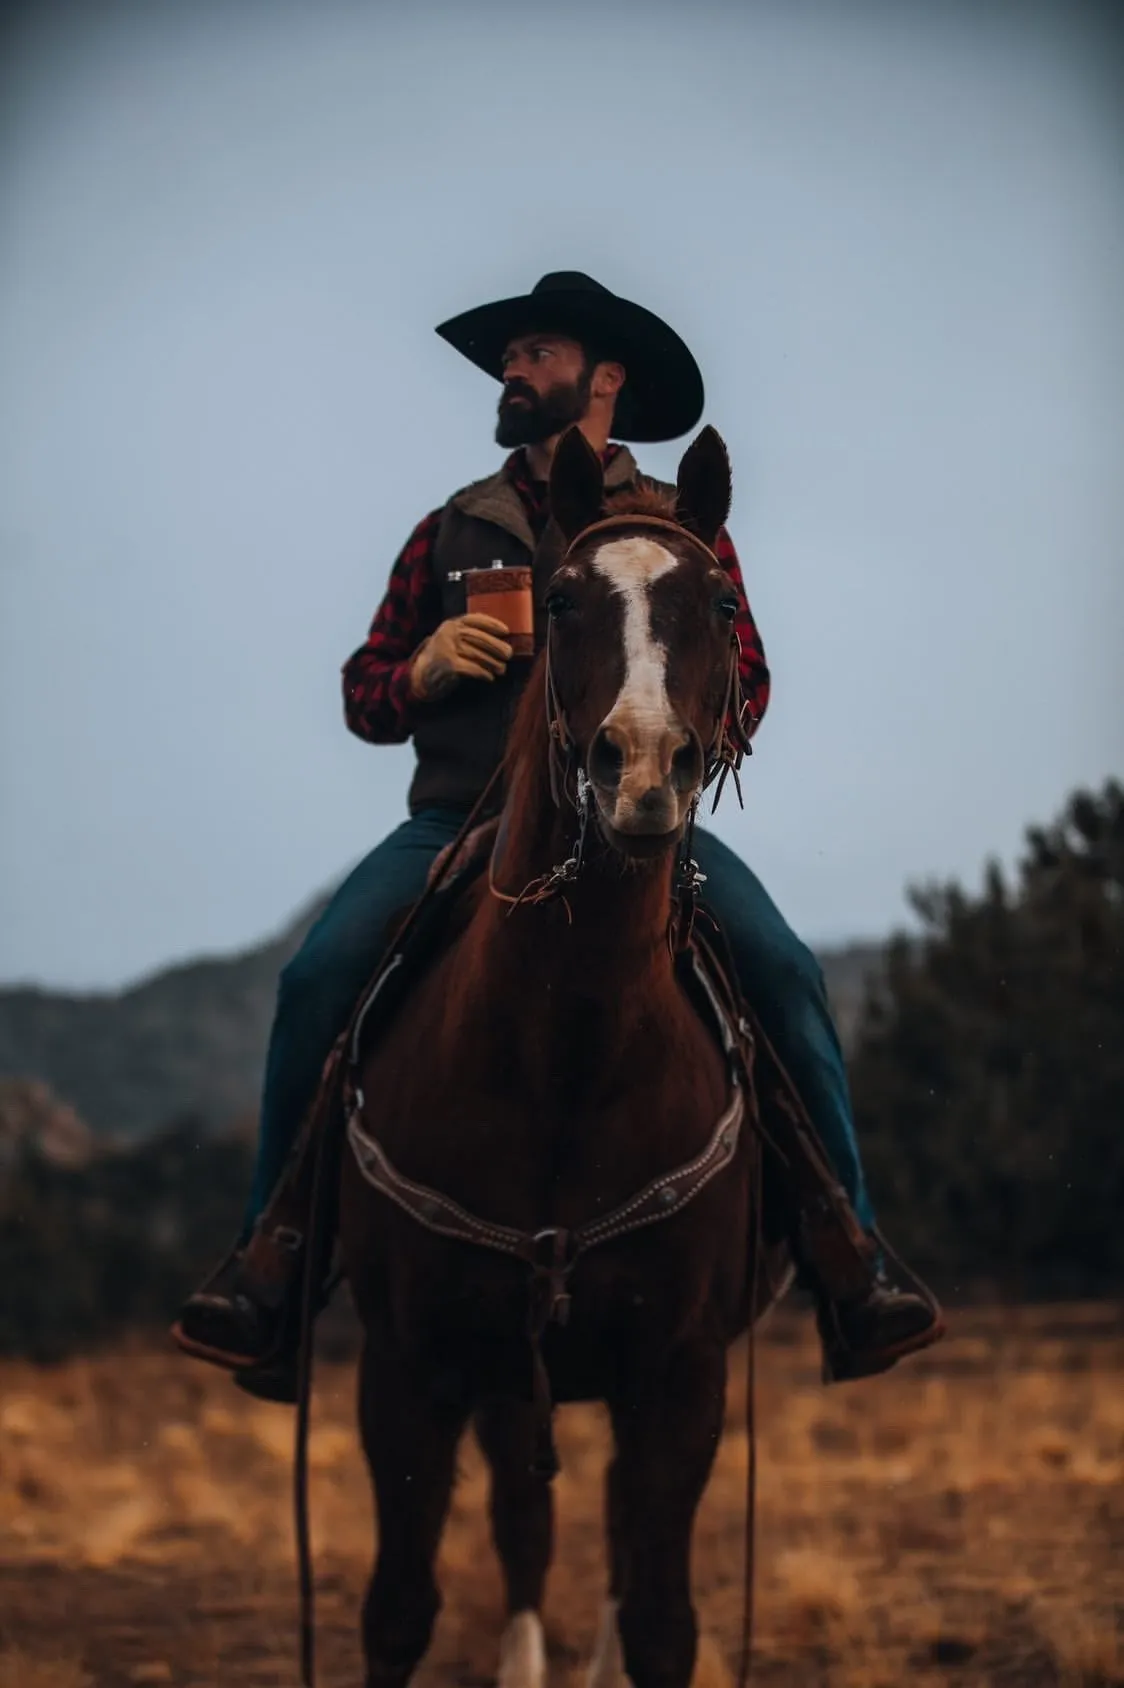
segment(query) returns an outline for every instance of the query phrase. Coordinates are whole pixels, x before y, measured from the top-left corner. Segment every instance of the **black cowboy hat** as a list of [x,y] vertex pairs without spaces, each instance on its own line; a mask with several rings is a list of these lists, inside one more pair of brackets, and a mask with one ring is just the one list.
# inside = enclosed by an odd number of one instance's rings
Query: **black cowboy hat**
[[703,380],[695,359],[681,338],[655,314],[618,296],[582,272],[555,272],[542,277],[529,294],[493,302],[460,314],[438,326],[437,333],[484,372],[502,381],[502,355],[512,338],[537,331],[561,333],[578,340],[600,359],[618,361],[626,368],[626,381],[618,398],[613,428],[614,437],[637,442],[669,441],[691,431],[701,415],[704,402]]

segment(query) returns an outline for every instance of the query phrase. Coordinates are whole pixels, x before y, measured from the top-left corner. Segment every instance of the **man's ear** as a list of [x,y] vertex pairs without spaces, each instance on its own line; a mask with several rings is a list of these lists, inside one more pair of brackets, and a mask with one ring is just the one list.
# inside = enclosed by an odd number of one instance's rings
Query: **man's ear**
[[627,374],[624,366],[617,362],[609,360],[601,360],[594,367],[592,390],[593,396],[599,398],[610,398],[616,400],[627,379]]
[[572,426],[565,433],[556,448],[551,469],[549,488],[550,510],[569,545],[575,537],[601,515],[604,496],[604,478],[600,459],[578,426]]
[[728,518],[732,495],[732,478],[728,454],[723,440],[712,427],[706,426],[688,449],[680,463],[677,481],[676,516],[680,524],[713,549],[719,530]]

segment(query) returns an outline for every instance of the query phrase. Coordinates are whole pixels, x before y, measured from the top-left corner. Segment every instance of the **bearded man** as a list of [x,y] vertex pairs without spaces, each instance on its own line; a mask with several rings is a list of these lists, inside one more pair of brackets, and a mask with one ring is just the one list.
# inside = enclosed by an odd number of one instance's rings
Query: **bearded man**
[[[528,667],[513,664],[507,626],[491,616],[467,613],[462,577],[469,569],[531,565],[538,624],[547,585],[564,547],[548,509],[548,478],[555,447],[568,426],[577,425],[603,461],[607,494],[644,479],[624,442],[673,440],[693,428],[703,410],[703,382],[695,360],[681,338],[656,316],[574,271],[545,276],[530,293],[473,309],[441,325],[439,335],[502,385],[495,441],[512,452],[498,472],[459,491],[417,526],[395,563],[366,641],[343,668],[344,709],[349,729],[372,744],[413,740],[418,762],[409,793],[409,817],[354,867],[281,975],[265,1070],[258,1159],[242,1235],[231,1256],[183,1308],[173,1335],[187,1351],[235,1370],[247,1388],[291,1399],[294,1317],[307,1215],[296,1212],[285,1168],[329,1055],[380,955],[392,917],[420,896],[437,855],[454,840],[499,764]],[[721,921],[742,990],[799,1092],[859,1228],[872,1235],[874,1222],[853,1125],[844,1061],[819,966],[748,866],[716,838],[698,828],[692,849],[706,880],[707,902]],[[825,1377],[872,1375],[939,1338],[944,1327],[936,1304],[891,1280],[881,1248],[870,1244],[861,1283],[833,1284],[829,1270],[810,1270],[826,1342]],[[771,680],[733,545],[724,528],[715,548],[737,594],[741,681],[753,729],[765,714]]]

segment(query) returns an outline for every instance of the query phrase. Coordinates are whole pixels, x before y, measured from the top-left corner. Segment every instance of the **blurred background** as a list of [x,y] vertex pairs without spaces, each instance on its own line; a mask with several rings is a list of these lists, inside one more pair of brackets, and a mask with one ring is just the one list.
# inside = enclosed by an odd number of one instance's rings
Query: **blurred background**
[[[433,324],[472,303],[526,289],[546,270],[577,266],[667,317],[695,349],[736,471],[733,529],[774,676],[773,700],[747,774],[747,809],[724,804],[714,826],[758,871],[793,925],[822,952],[848,1040],[854,1047],[863,986],[892,930],[933,931],[904,898],[907,884],[955,881],[973,898],[992,858],[1011,876],[1027,825],[1049,823],[1079,788],[1104,797],[1103,825],[1120,827],[1104,781],[1124,770],[1124,121],[1119,13],[1087,5],[699,5],[568,9],[566,25],[538,6],[41,4],[7,12],[0,168],[0,676],[4,829],[0,830],[0,1073],[43,1085],[100,1138],[251,1121],[277,969],[332,884],[404,815],[412,748],[363,745],[343,729],[339,667],[364,636],[398,549],[421,515],[494,466],[494,386],[435,336]],[[977,1140],[1014,1084],[1037,1107],[1042,1032],[1010,994],[1040,988],[1050,1035],[1072,1039],[1085,1020],[1054,975],[1067,963],[1087,982],[1066,921],[1059,942],[1004,982],[966,1129]],[[966,1040],[927,1005],[924,1082],[896,1121],[909,1151],[949,1157]],[[1084,1157],[1093,1121],[1066,1091],[1115,1057],[1120,1027],[1098,1025],[1059,1085],[1056,1148]],[[641,453],[653,472],[673,476],[679,443]],[[8,1113],[42,1105],[26,1086]],[[1100,916],[1119,918],[1118,879]]]
[[[240,1220],[276,974],[334,882],[403,816],[412,751],[362,745],[343,728],[338,669],[365,634],[398,549],[420,516],[495,466],[493,386],[432,333],[440,319],[577,267],[668,319],[695,350],[735,472],[734,535],[774,676],[773,700],[746,771],[746,812],[727,802],[714,823],[821,956],[843,1028],[875,1199],[893,1239],[953,1302],[1119,1297],[1124,1279],[1124,680],[1124,13],[1082,0],[584,4],[287,3],[39,0],[5,10],[0,65],[0,1325],[0,1352],[54,1361],[159,1326]],[[643,450],[642,466],[672,475],[683,443]]]

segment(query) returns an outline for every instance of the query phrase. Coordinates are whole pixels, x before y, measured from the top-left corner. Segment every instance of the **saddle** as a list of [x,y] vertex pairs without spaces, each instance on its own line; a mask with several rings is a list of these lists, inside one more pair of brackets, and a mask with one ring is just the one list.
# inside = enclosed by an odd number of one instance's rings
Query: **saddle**
[[[757,1222],[766,1270],[759,1287],[773,1300],[784,1290],[795,1266],[797,1281],[813,1293],[822,1312],[829,1302],[863,1294],[869,1285],[875,1245],[860,1228],[794,1083],[736,984],[732,962],[718,918],[700,902],[694,910],[689,941],[674,956],[678,980],[726,1058],[737,1115],[720,1121],[703,1154],[636,1194],[653,1223],[677,1210],[731,1159],[744,1128],[754,1138],[760,1171]],[[461,1212],[451,1213],[439,1192],[409,1187],[361,1125],[354,1082],[363,1053],[390,1026],[427,970],[467,924],[474,906],[468,894],[490,860],[499,821],[492,820],[466,833],[443,863],[435,862],[426,894],[387,925],[389,942],[377,971],[327,1060],[318,1093],[290,1154],[289,1163],[263,1218],[274,1241],[297,1262],[303,1288],[285,1315],[300,1326],[302,1352],[307,1351],[311,1321],[329,1300],[340,1276],[335,1261],[339,1172],[345,1147],[356,1155],[362,1175],[424,1223],[427,1210],[438,1215],[431,1228],[494,1247],[496,1227]],[[291,1387],[289,1361],[235,1374],[247,1392],[273,1399],[275,1386]],[[565,1298],[558,1259],[527,1262],[544,1270],[548,1309]],[[507,1251],[525,1257],[528,1238],[512,1235]],[[570,1236],[578,1251],[604,1238]],[[675,1184],[674,1206],[668,1206],[667,1184]],[[280,1275],[288,1281],[292,1267],[281,1265]],[[279,1353],[289,1340],[282,1331]]]
[[[786,1245],[808,1286],[826,1285],[837,1297],[861,1292],[868,1278],[871,1244],[858,1225],[796,1087],[736,983],[732,959],[717,915],[699,902],[688,946],[675,956],[678,980],[729,1064],[732,1078],[744,1094],[746,1122],[762,1145],[762,1240],[768,1252]],[[325,1123],[325,1109],[330,1110],[329,1149],[334,1174],[345,1139],[342,1116],[353,1115],[350,1085],[364,1054],[407,1005],[414,987],[466,925],[472,909],[467,893],[488,866],[500,822],[495,817],[478,826],[434,861],[428,896],[391,922],[389,949],[377,976],[369,984],[325,1071],[322,1093],[309,1119]],[[309,1212],[310,1236],[316,1238],[327,1278],[335,1232],[335,1175],[314,1180],[322,1195],[315,1214]],[[373,1159],[350,1129],[351,1146],[370,1179]],[[378,1186],[394,1200],[393,1168]],[[308,1163],[307,1128],[295,1153]]]

